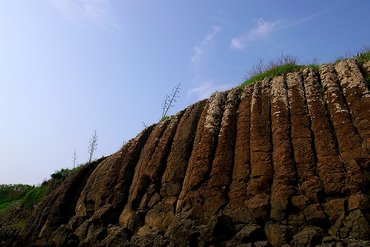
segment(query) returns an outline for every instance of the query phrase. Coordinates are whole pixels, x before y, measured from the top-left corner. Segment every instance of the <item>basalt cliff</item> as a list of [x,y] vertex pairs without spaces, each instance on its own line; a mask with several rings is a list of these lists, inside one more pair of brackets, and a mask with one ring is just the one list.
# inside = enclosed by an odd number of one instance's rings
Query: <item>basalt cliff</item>
[[214,94],[209,99],[198,102],[167,120],[146,128],[117,152],[101,160],[85,167],[69,178],[35,208],[25,228],[9,242],[14,246],[246,246],[370,246],[370,93],[365,80],[370,77],[370,62],[360,63],[355,60],[350,59],[331,64],[322,65],[317,68],[307,68],[281,76],[266,79],[248,86]]

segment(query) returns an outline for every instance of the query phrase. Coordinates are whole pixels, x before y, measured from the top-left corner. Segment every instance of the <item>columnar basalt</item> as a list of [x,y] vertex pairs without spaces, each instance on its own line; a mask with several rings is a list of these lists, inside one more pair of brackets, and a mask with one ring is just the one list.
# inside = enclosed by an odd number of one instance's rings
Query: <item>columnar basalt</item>
[[267,78],[252,85],[214,94],[209,99],[198,102],[167,120],[147,128],[112,155],[87,166],[69,178],[42,202],[35,209],[26,227],[13,242],[14,246],[30,245],[47,246],[237,246],[283,246],[333,246],[337,244],[352,246],[370,246],[370,194],[369,190],[370,166],[370,93],[366,83],[370,74],[370,62],[360,64],[354,60],[345,60],[334,64],[321,65],[318,69],[308,68],[273,78]]

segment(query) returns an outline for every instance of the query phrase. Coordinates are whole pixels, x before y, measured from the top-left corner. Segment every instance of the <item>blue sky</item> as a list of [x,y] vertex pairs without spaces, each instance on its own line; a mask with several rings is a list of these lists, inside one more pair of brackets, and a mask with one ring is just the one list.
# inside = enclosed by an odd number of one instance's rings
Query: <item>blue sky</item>
[[181,89],[177,104],[170,110],[172,115],[217,90],[224,90],[240,84],[247,76],[247,71],[261,59],[268,60],[286,54],[297,56],[301,63],[311,63],[315,58],[322,64],[370,45],[370,0],[323,0],[305,1],[287,0],[283,1],[243,0],[228,1],[214,0],[175,0],[171,1],[117,0],[42,0],[38,1],[4,0],[0,3],[0,158],[0,183],[20,183],[37,184],[48,178],[56,170],[66,167],[71,168],[73,152],[77,152],[79,164],[87,161],[89,140],[96,129],[98,137],[96,158],[116,152],[122,144],[138,134],[143,127],[159,121],[161,114],[161,104],[164,98],[177,84],[181,82]]

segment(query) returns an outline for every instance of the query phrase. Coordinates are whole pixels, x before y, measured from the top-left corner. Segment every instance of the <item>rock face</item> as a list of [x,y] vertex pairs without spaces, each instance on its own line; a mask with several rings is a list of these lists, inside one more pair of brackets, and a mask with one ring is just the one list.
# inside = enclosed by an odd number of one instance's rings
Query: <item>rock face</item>
[[26,228],[22,231],[14,245],[57,246],[289,246],[342,246],[370,246],[370,196],[369,192],[370,158],[370,94],[364,79],[370,75],[369,64],[358,64],[353,60],[346,60],[333,65],[322,65],[319,69],[307,68],[301,71],[261,81],[241,89],[235,89],[222,93],[216,93],[207,100],[196,103],[168,120],[147,128],[118,151],[96,165],[89,166],[66,181],[60,188],[37,207]]

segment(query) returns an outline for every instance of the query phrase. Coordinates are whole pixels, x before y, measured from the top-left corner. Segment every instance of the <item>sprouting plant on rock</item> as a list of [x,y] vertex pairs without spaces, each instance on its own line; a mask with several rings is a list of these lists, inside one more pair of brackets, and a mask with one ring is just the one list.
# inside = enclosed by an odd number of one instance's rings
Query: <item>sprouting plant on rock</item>
[[94,154],[97,149],[98,141],[97,133],[95,129],[94,133],[89,142],[88,152],[89,156],[89,161],[87,162],[91,163]]
[[77,163],[77,153],[75,149],[72,157],[73,164],[73,168],[75,168]]
[[177,99],[179,96],[180,89],[181,83],[180,83],[176,85],[176,86],[172,91],[171,93],[166,95],[162,104],[162,111],[161,120],[167,119],[168,115],[167,115],[170,108],[174,107],[174,105],[177,101]]

